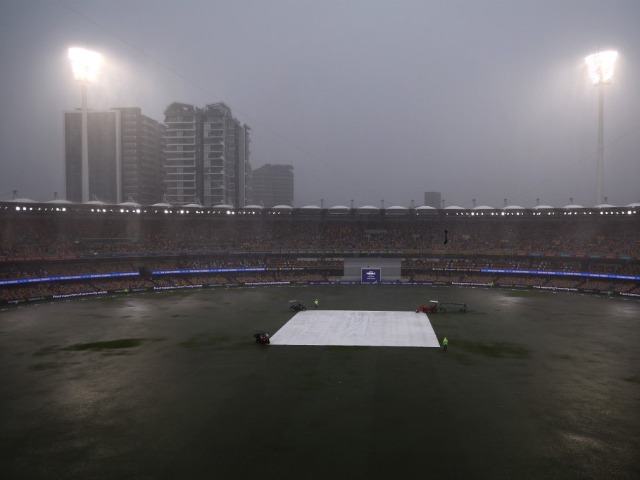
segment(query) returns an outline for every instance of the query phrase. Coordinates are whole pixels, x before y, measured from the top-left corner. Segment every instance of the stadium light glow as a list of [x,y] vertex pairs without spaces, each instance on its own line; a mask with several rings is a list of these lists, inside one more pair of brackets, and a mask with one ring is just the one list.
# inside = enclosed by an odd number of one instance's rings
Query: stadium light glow
[[100,67],[103,62],[103,58],[99,53],[79,47],[71,47],[68,51],[68,57],[71,63],[73,73],[76,80],[83,82],[95,82],[97,78]]
[[615,62],[618,56],[618,51],[605,51],[589,55],[590,56],[585,57],[585,62],[587,66],[589,76],[594,85],[598,85],[610,83],[613,77]]

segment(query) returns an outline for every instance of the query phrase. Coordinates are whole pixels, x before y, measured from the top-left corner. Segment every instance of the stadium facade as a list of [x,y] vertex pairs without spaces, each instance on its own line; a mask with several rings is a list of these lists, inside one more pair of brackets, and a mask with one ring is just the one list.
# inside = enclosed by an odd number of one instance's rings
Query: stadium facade
[[174,102],[165,109],[165,195],[168,202],[174,204],[199,204],[203,206],[228,205],[241,208],[245,206],[250,195],[251,164],[249,160],[250,128],[233,117],[231,109],[223,103],[208,104],[203,109],[189,104]]

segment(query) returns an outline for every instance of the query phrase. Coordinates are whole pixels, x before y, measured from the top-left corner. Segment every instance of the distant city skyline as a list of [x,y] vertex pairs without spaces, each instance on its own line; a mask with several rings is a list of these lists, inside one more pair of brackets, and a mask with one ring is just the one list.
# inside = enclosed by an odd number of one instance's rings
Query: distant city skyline
[[640,31],[640,2],[619,0],[516,1],[436,1],[336,0],[296,2],[282,0],[198,2],[69,0],[62,2],[27,0],[0,2],[0,60],[5,67],[0,72],[1,123],[0,200],[11,199],[14,189],[22,196],[44,201],[65,190],[63,112],[80,107],[80,86],[73,78],[66,49],[80,45],[101,52],[105,63],[96,82],[88,87],[88,105],[93,111],[136,106],[152,119],[162,122],[164,109],[174,102],[201,105],[225,102],[240,122],[251,126],[251,163],[255,168],[267,164],[291,164],[297,173],[294,206],[317,205],[421,205],[425,192],[439,191],[446,205],[502,207],[506,198],[509,204],[532,207],[539,203],[559,207],[569,204],[596,205],[596,162],[598,154],[598,92],[587,76],[585,56],[609,48],[619,53],[612,82],[605,88],[603,190],[609,204],[624,205],[640,201]]

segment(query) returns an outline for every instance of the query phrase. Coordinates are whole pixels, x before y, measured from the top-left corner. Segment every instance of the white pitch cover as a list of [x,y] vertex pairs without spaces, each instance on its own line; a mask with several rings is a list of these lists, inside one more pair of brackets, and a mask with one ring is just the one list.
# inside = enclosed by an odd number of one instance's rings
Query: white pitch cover
[[423,313],[407,312],[379,311],[310,310],[306,310],[295,314],[286,324],[270,338],[271,345],[297,345],[374,346],[415,347],[441,347],[427,315]]

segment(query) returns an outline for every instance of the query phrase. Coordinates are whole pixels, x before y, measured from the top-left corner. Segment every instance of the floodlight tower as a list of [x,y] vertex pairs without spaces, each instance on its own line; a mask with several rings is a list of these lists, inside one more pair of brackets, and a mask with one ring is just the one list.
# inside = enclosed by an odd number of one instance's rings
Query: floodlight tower
[[87,84],[96,80],[98,71],[102,61],[102,57],[99,53],[82,48],[73,47],[68,49],[68,56],[71,63],[73,72],[75,79],[82,83],[82,161],[81,165],[82,203],[90,201],[89,181],[88,140]]
[[604,180],[604,86],[612,81],[615,60],[619,54],[615,51],[605,51],[589,55],[585,59],[589,75],[593,85],[599,88],[599,118],[598,141],[597,172],[597,205],[602,204],[604,200],[603,186]]

